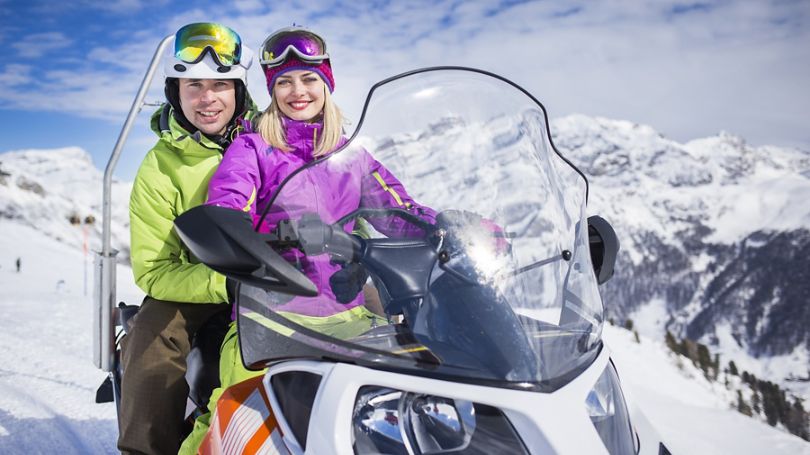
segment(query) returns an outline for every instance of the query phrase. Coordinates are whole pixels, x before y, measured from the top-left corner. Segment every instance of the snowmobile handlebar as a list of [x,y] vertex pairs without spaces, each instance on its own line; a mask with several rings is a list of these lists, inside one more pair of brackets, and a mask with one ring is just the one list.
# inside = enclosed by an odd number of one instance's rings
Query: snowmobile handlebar
[[263,288],[293,295],[310,296],[318,295],[317,287],[309,278],[283,258],[269,245],[266,238],[254,232],[249,214],[237,210],[214,206],[198,206],[177,217],[174,222],[177,233],[193,255],[209,267],[231,279]]

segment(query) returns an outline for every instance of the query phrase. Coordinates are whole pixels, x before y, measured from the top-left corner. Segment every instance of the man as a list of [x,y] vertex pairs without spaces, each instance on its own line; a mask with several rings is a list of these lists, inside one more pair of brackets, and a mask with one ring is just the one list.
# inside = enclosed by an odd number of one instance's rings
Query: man
[[197,23],[184,26],[176,33],[174,52],[164,60],[166,104],[152,116],[151,127],[160,138],[144,159],[134,181],[130,202],[131,262],[136,283],[147,295],[123,344],[122,364],[124,369],[119,423],[120,429],[118,448],[125,453],[169,454],[177,452],[185,433],[183,426],[188,387],[185,381],[186,359],[194,333],[212,316],[228,308],[229,295],[225,277],[211,270],[191,256],[173,229],[173,218],[205,202],[210,178],[221,160],[224,151],[243,126],[251,104],[246,88],[247,72],[253,55],[233,30],[216,23]]

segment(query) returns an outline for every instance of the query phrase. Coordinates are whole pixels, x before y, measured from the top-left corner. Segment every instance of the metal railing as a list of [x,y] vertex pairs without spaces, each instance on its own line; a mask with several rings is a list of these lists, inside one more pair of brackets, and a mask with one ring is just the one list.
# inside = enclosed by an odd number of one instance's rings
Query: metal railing
[[124,145],[137,116],[145,104],[144,99],[153,79],[165,49],[173,39],[173,35],[168,35],[161,41],[154,54],[116,143],[106,167],[103,180],[102,225],[102,248],[100,252],[95,252],[94,265],[93,320],[93,360],[95,365],[102,370],[108,372],[112,371],[114,365],[115,345],[116,256],[118,251],[111,247],[111,202],[112,176]]

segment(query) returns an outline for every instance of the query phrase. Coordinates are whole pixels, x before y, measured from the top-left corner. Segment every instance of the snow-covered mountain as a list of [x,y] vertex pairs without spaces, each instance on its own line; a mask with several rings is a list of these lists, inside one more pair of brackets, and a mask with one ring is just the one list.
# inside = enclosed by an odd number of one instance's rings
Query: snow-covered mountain
[[[613,223],[622,245],[615,276],[602,290],[608,317],[621,323],[631,318],[640,332],[660,341],[669,330],[676,338],[688,338],[709,346],[723,369],[732,361],[744,372],[778,383],[806,400],[810,399],[810,307],[807,303],[810,280],[810,154],[806,151],[768,146],[751,148],[744,140],[727,133],[682,144],[663,136],[650,127],[626,122],[576,115],[555,120],[550,127],[557,148],[580,168],[590,180],[589,214],[599,214]],[[364,138],[364,145],[403,182],[411,195],[434,209],[462,207],[497,220],[517,235],[511,243],[530,240],[532,250],[554,247],[557,236],[541,237],[567,222],[553,216],[561,211],[548,206],[571,202],[568,193],[577,191],[576,186],[563,182],[565,197],[554,193],[547,185],[555,179],[526,170],[536,164],[522,159],[532,152],[539,124],[536,113],[528,112],[478,121],[449,116],[429,124],[417,122],[414,130],[390,137]],[[530,292],[541,294],[548,288],[536,280]],[[577,209],[567,205],[562,211],[575,215]],[[548,250],[539,257],[552,257]]]
[[617,321],[632,317],[641,331],[657,338],[667,329],[677,336],[703,341],[720,354],[725,364],[732,359],[759,376],[769,377],[809,397],[810,328],[810,223],[810,152],[769,146],[751,147],[741,138],[726,133],[681,144],[667,138],[650,127],[628,122],[572,115],[552,123],[555,144],[581,168],[591,181],[590,213],[600,213],[614,224],[622,246],[615,277],[605,286],[604,299],[609,312]]
[[[88,250],[100,250],[103,173],[93,165],[90,155],[76,146],[53,150],[21,150],[0,154],[0,220],[11,220],[32,227],[46,235],[71,245],[83,246],[86,240]],[[120,251],[119,260],[128,261],[129,243],[128,201],[132,183],[113,179],[112,194],[112,246]]]

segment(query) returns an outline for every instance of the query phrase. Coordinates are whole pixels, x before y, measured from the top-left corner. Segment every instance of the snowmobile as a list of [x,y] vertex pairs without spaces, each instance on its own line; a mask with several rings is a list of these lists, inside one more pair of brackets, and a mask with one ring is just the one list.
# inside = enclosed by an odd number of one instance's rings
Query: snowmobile
[[[192,253],[207,265],[239,283],[235,305],[239,344],[244,365],[265,374],[227,388],[218,402],[200,453],[369,454],[665,454],[670,453],[646,417],[624,397],[617,370],[601,337],[605,316],[598,286],[612,277],[619,244],[610,223],[597,216],[587,217],[588,182],[584,174],[553,146],[546,108],[526,90],[499,75],[470,68],[440,67],[411,71],[374,84],[367,96],[359,124],[341,149],[304,165],[280,183],[255,220],[243,212],[215,206],[199,206],[176,218],[175,228]],[[432,210],[431,215],[407,205],[381,207],[361,201],[357,208],[337,217],[317,210],[334,196],[323,191],[314,175],[325,173],[348,181],[361,178],[355,171],[363,153],[370,153],[398,178],[412,198]],[[307,324],[308,309],[336,298],[322,263],[363,269],[363,303],[375,315],[368,330],[353,334],[332,332]]]

